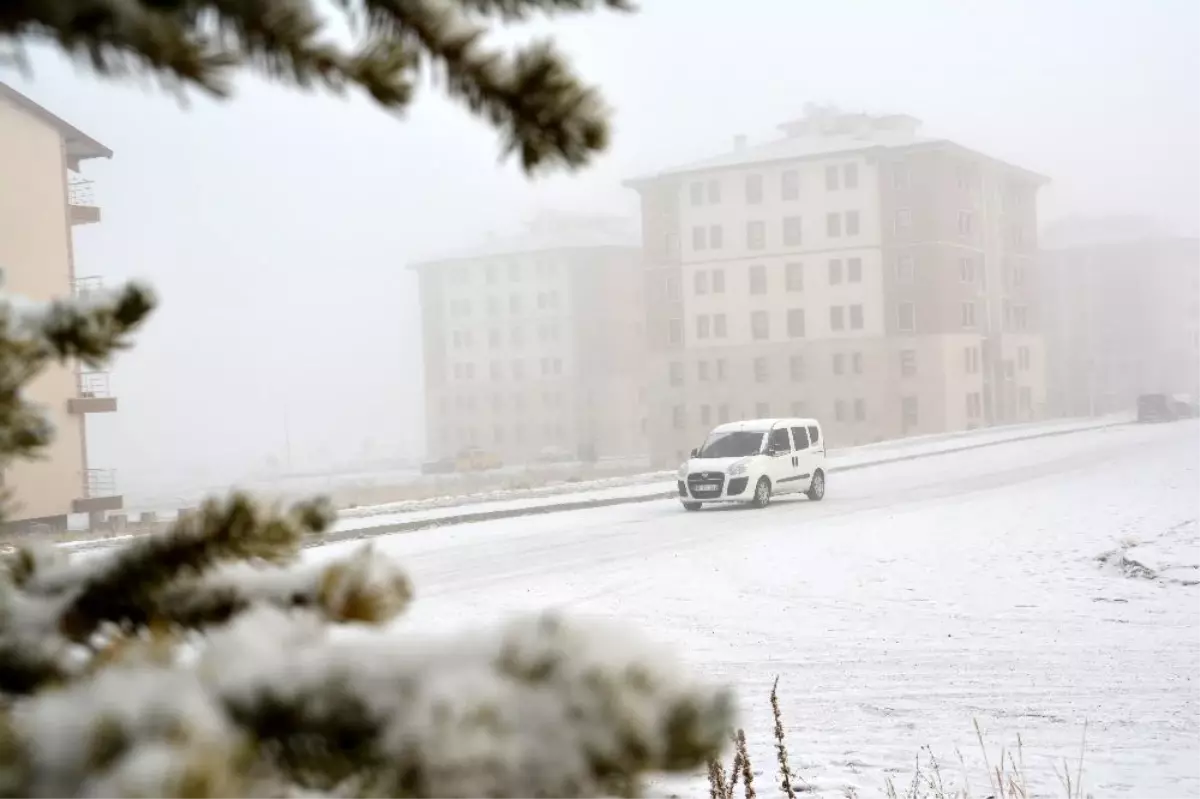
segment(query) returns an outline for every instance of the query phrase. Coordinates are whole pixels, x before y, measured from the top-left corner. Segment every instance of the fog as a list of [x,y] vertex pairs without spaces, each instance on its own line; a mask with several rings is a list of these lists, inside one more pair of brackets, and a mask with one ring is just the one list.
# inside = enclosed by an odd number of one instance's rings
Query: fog
[[728,149],[735,134],[760,142],[810,102],[833,102],[848,110],[910,114],[924,121],[925,130],[1051,177],[1039,201],[1043,225],[1065,215],[1139,215],[1186,236],[1200,233],[1200,38],[1200,5],[1190,0],[1130,3],[1123,0],[943,2],[802,2],[798,0],[646,0],[636,16],[599,14],[521,30],[551,33],[615,109],[613,146],[589,171],[530,182],[514,164],[497,165],[497,137],[464,110],[426,89],[404,119],[392,118],[363,99],[308,95],[253,79],[240,80],[233,100],[218,103],[193,95],[187,108],[150,86],[104,82],[45,50],[31,51],[32,77],[5,70],[4,80],[114,150],[113,160],[85,162],[83,176],[94,180],[104,222],[75,229],[77,274],[149,279],[161,296],[161,309],[112,373],[121,412],[89,418],[90,461],[118,469],[127,496],[233,481],[275,462],[297,469],[325,468],[367,459],[424,456],[421,343],[414,277],[405,266],[487,236],[511,233],[535,212],[547,209],[638,216],[638,198],[620,180]]

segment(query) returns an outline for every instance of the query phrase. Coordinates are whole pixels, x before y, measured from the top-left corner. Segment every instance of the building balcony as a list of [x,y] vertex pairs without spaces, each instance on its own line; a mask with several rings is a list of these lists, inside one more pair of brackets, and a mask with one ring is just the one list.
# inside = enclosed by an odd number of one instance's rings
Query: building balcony
[[100,221],[100,209],[95,203],[93,188],[93,181],[80,179],[72,179],[68,181],[67,194],[70,221],[72,225],[96,223]]
[[116,482],[116,471],[112,469],[85,469],[83,475],[83,496],[72,500],[72,513],[97,513],[120,510],[123,506],[123,497],[117,493]]
[[72,294],[75,299],[87,301],[88,300],[98,298],[104,291],[103,278],[98,276],[79,277],[72,281]]
[[79,371],[77,375],[77,396],[68,399],[68,411],[73,414],[104,413],[117,412],[117,400],[111,392],[109,373],[104,371]]

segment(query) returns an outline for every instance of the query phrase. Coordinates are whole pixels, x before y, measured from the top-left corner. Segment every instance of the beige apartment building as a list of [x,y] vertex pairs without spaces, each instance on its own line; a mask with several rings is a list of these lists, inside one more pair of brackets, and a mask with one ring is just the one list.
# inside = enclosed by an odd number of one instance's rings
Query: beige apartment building
[[599,217],[542,216],[514,237],[494,238],[472,250],[413,265],[419,277],[424,347],[427,447],[430,458],[445,458],[473,446],[497,453],[508,464],[527,462],[555,449],[580,458],[644,456],[643,325],[646,315],[641,294],[641,254],[637,232],[622,220]]
[[1103,414],[1133,410],[1139,393],[1200,394],[1200,239],[1169,235],[1143,220],[1124,218],[1077,218],[1064,220],[1043,230],[1040,272],[1048,367],[1048,403],[1051,414],[1063,416]]
[[656,463],[674,465],[719,421],[789,415],[821,417],[832,447],[1037,418],[1045,413],[1045,363],[1034,290],[1038,190],[1045,178],[946,140],[921,136],[919,120],[903,115],[874,116],[810,107],[802,118],[778,126],[783,137],[753,147],[739,136],[728,153],[626,182],[641,195],[648,338],[651,452]]
[[[111,150],[7,85],[0,82],[0,266],[5,294],[38,302],[81,295],[101,288],[99,278],[76,275],[71,234],[74,226],[100,222],[100,211],[93,199],[91,182],[79,175],[84,160],[112,156]],[[49,368],[28,390],[27,398],[43,405],[56,435],[43,460],[9,464],[0,479],[9,496],[7,527],[11,530],[64,529],[69,514],[89,514],[93,519],[123,506],[112,470],[93,468],[88,459],[86,425],[88,414],[115,412],[118,404],[110,392],[107,373],[80,371],[74,366]]]

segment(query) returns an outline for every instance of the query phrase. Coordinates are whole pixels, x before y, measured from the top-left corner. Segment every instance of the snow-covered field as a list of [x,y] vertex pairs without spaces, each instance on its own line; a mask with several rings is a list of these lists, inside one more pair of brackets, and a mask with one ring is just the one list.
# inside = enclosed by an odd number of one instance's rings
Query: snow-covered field
[[[825,503],[780,499],[766,510],[716,509],[687,515],[671,500],[502,520],[376,539],[407,561],[418,589],[416,606],[400,627],[435,631],[482,623],[519,611],[555,607],[622,618],[680,646],[697,666],[738,688],[762,795],[775,795],[768,692],[778,674],[795,769],[828,796],[855,785],[862,796],[878,795],[889,773],[903,781],[919,748],[927,744],[949,764],[957,746],[973,769],[982,763],[971,720],[977,719],[992,746],[1011,745],[1021,733],[1028,776],[1047,793],[1061,794],[1050,763],[1077,760],[1086,721],[1085,789],[1100,797],[1176,797],[1200,795],[1200,548],[1197,538],[1200,426],[1188,422],[1157,426],[1126,426],[859,469],[831,479]],[[986,796],[980,771],[972,772],[975,795]],[[313,558],[353,543],[312,550]]]

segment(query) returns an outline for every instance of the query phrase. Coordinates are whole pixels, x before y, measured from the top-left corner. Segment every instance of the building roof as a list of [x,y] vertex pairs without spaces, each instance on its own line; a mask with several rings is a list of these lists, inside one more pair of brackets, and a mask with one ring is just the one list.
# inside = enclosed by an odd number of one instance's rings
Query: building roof
[[411,264],[410,269],[445,263],[543,252],[608,248],[628,248],[641,250],[640,230],[628,220],[620,217],[555,215],[543,214],[525,226],[522,231],[511,234],[490,236],[471,246],[449,251]]
[[744,137],[736,137],[734,148],[723,154],[665,169],[658,172],[624,181],[624,185],[633,188],[664,178],[764,164],[823,158],[828,156],[879,150],[949,147],[984,158],[1019,172],[1040,183],[1049,182],[1045,176],[1004,162],[946,139],[925,136],[919,133],[921,122],[914,117],[896,114],[873,116],[865,114],[842,114],[830,109],[808,110],[806,116],[776,126],[785,134],[783,138],[752,146],[744,146]]
[[99,157],[111,158],[113,153],[110,149],[0,80],[0,98],[8,101],[53,127],[60,133],[66,146],[67,157],[76,165],[80,160]]

